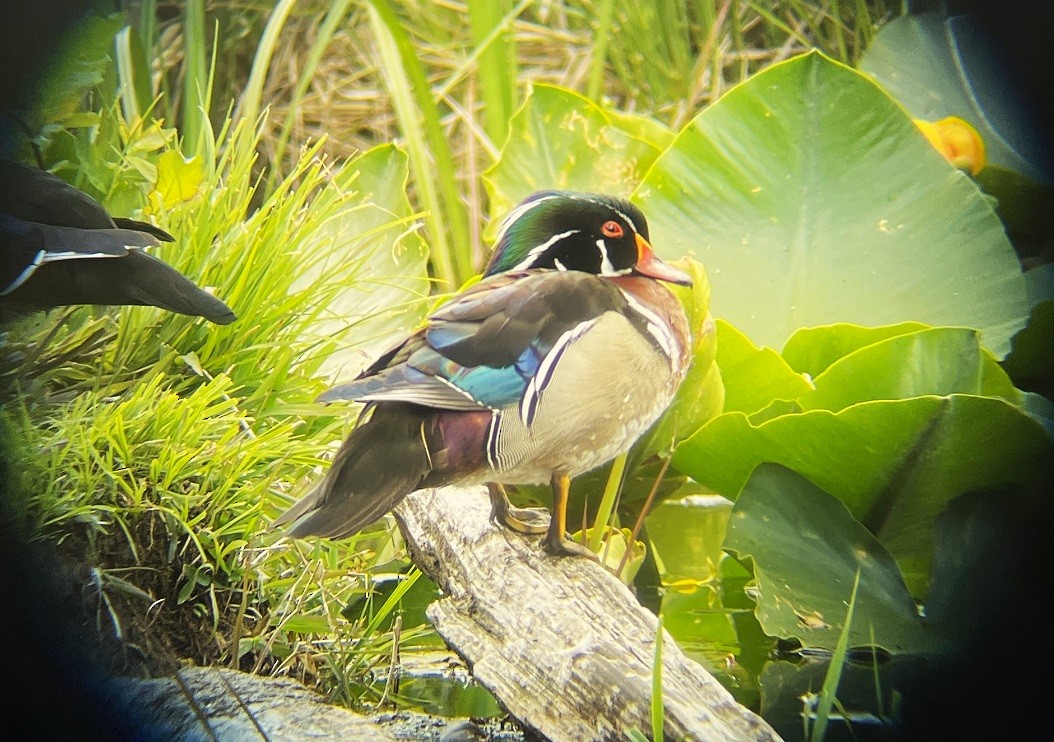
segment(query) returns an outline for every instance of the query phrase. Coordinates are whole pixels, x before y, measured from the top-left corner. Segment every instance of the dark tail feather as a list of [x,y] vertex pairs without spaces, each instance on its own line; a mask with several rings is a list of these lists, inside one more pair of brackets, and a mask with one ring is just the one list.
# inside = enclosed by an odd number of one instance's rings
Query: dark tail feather
[[[156,234],[124,229],[89,230],[34,224],[6,217],[0,220],[0,237],[4,260],[0,261],[0,290],[8,289],[1,301],[13,308],[34,310],[81,304],[108,305],[148,305],[187,315],[201,316],[217,324],[229,324],[237,317],[224,302],[203,290],[165,262],[146,253],[143,249],[159,244]],[[37,254],[42,251],[47,252],[43,263],[36,267]]]
[[26,283],[8,296],[12,303],[41,308],[81,304],[154,306],[177,313],[203,317],[217,324],[229,324],[237,317],[224,302],[200,288],[168,264],[139,250],[135,250],[122,257],[63,260],[41,265]]
[[150,223],[122,217],[112,217],[113,221],[118,228],[128,230],[133,230],[149,234],[161,241],[174,243],[175,239],[171,234],[157,226]]
[[369,420],[355,429],[341,447],[322,483],[273,522],[271,528],[293,524],[288,533],[296,537],[313,535],[331,538],[342,538],[354,534],[392,509],[407,495],[419,488],[431,469],[428,452],[422,437],[422,428],[430,412],[420,407],[402,403],[384,403],[377,406]]
[[177,313],[203,317],[217,324],[226,325],[238,318],[224,302],[200,288],[165,262],[144,252],[134,251],[124,258],[112,261],[100,260],[90,261],[88,267],[97,271],[98,276],[86,275],[83,280],[95,281],[95,289],[105,282],[115,284],[118,293],[127,300],[110,302],[115,304],[132,303],[155,306]]

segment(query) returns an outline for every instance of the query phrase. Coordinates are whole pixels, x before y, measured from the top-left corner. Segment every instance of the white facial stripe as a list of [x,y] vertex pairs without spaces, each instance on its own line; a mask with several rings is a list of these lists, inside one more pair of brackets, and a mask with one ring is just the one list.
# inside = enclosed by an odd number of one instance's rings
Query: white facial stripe
[[578,200],[584,201],[605,207],[610,209],[618,215],[629,225],[635,234],[640,232],[639,226],[628,215],[617,208],[610,203],[583,196],[571,194],[571,198]]
[[633,296],[624,290],[623,294],[631,308],[647,320],[647,329],[670,360],[678,359],[679,355],[676,350],[677,341],[658,315],[643,305]]
[[524,260],[514,266],[511,270],[514,271],[529,268],[534,261],[535,258],[542,254],[550,247],[557,242],[567,237],[580,232],[580,230],[569,230],[562,233],[556,234],[544,243],[531,249]]
[[610,275],[614,273],[615,269],[609,258],[605,243],[603,239],[597,239],[596,243],[601,255],[601,275]]
[[615,269],[609,258],[603,239],[595,241],[601,253],[601,270],[600,275],[609,276],[615,276],[628,275],[633,271],[632,267],[623,269]]
[[520,204],[509,214],[501,225],[495,240],[495,244],[499,244],[510,226],[526,213],[547,201],[558,197],[559,194],[551,194],[529,202]]

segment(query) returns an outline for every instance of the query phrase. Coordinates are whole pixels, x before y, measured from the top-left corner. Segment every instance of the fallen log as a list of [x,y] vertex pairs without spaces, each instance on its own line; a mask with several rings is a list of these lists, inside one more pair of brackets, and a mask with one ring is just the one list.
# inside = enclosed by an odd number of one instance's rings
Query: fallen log
[[[450,647],[464,659],[476,677],[520,723],[555,741],[622,739],[634,727],[651,737],[650,708],[657,618],[636,601],[629,589],[603,567],[584,558],[547,556],[536,541],[489,522],[489,501],[483,488],[447,488],[417,491],[394,510],[413,562],[439,586],[446,596],[428,607],[427,615]],[[662,652],[662,682],[665,738],[680,740],[778,740],[776,732],[758,716],[736,702],[728,691],[700,665],[687,657],[666,633]]]

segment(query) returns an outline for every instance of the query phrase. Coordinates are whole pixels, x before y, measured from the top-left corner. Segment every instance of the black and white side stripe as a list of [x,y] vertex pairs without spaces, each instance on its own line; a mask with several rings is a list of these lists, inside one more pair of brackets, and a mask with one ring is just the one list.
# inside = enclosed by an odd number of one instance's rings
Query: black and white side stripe
[[542,395],[545,390],[551,382],[559,361],[568,348],[579,338],[587,332],[598,322],[600,318],[595,318],[579,324],[575,327],[563,333],[543,359],[534,375],[528,384],[519,405],[519,412],[521,420],[526,428],[530,428],[533,424]]

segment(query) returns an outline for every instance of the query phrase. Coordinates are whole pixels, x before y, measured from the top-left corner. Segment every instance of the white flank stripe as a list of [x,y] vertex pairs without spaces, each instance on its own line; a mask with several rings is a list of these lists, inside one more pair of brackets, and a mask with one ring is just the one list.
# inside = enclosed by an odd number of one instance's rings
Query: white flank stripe
[[543,392],[551,382],[558,363],[563,354],[572,343],[584,334],[598,322],[600,318],[594,318],[566,331],[559,337],[551,350],[546,354],[533,377],[525,390],[519,406],[520,417],[526,427],[531,427]]
[[501,424],[501,415],[500,411],[494,411],[488,431],[488,435],[486,447],[486,453],[488,462],[492,469],[497,471],[499,467],[499,455],[497,449],[500,436]]
[[561,271],[566,271],[568,270],[564,264],[560,261],[554,257],[554,264],[557,269]]
[[40,264],[46,251],[42,250],[36,254],[34,258],[16,278],[13,282],[2,291],[0,291],[0,297],[16,289],[26,281],[35,271]]
[[[112,258],[118,258],[123,257],[128,254],[116,255],[112,253],[94,253],[72,252],[46,252],[41,262],[44,263],[56,262],[71,259]],[[146,249],[136,246],[123,245],[123,247],[130,252],[132,251]]]

